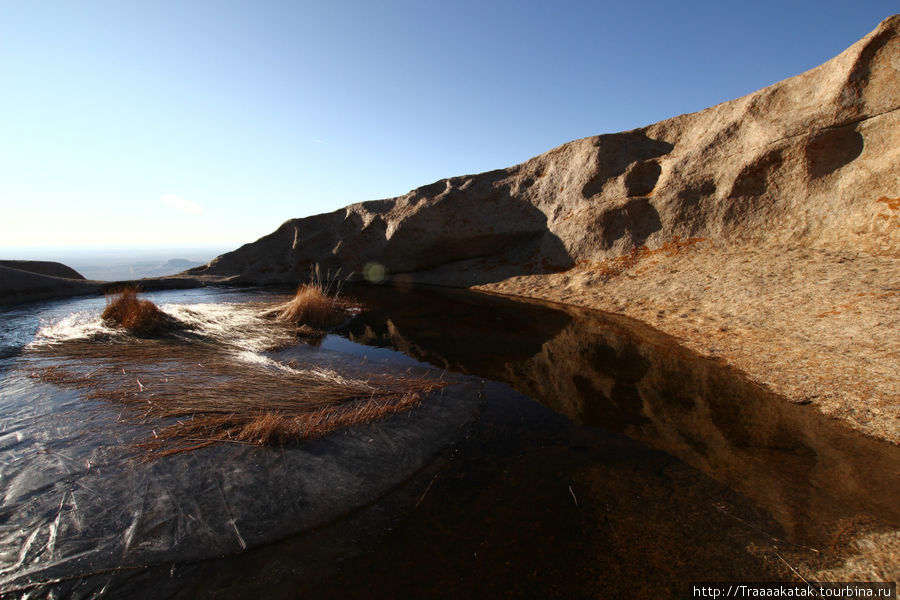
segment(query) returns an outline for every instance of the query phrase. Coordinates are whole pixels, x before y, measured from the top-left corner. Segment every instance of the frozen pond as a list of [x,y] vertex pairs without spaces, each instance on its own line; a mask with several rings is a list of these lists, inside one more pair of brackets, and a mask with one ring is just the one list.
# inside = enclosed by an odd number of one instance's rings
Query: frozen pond
[[[102,297],[12,306],[0,311],[0,591],[33,597],[399,597],[607,596],[636,581],[665,595],[680,594],[690,581],[782,579],[781,562],[840,556],[840,534],[859,526],[888,529],[900,526],[898,448],[862,438],[802,407],[788,405],[711,360],[700,359],[651,329],[625,319],[471,293],[434,289],[399,292],[384,287],[345,290],[364,308],[323,340],[310,343],[271,330],[256,315],[279,297],[275,291],[210,289],[151,292],[144,296],[191,326],[191,335],[165,340],[132,339],[105,328],[99,319]],[[241,393],[284,402],[306,393],[302,383],[315,375],[368,384],[386,377],[429,378],[443,382],[411,407],[372,424],[338,429],[322,438],[271,446],[180,440],[190,450],[167,455],[156,426],[133,408],[163,392],[218,401]],[[109,400],[125,392],[129,403]],[[89,377],[91,386],[71,383]]]

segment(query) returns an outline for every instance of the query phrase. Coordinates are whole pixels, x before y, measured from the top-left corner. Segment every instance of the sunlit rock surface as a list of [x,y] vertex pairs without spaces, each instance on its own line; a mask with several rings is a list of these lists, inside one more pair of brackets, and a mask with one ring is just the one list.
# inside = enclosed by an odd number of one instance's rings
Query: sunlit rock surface
[[871,435],[900,442],[900,381],[897,301],[900,290],[900,198],[900,15],[888,18],[867,36],[824,65],[738,99],[630,131],[575,140],[514,167],[437,181],[396,198],[359,203],[334,212],[285,222],[275,232],[186,273],[208,280],[255,283],[293,283],[306,277],[312,264],[358,278],[470,286],[629,314],[676,336],[695,351],[724,358],[756,380],[796,402],[809,403]]
[[887,197],[897,196],[898,135],[900,16],[885,20],[875,31],[834,59],[817,68],[736,100],[624,133],[596,136],[571,142],[514,167],[471,176],[452,177],[416,189],[401,197],[355,204],[332,213],[288,221],[271,234],[190,272],[257,281],[293,281],[313,264],[362,270],[367,262],[378,261],[391,273],[409,272],[429,280],[428,273],[452,264],[460,282],[471,283],[499,278],[494,272],[540,273],[619,256],[641,246],[658,247],[675,236],[704,238],[718,242],[771,241],[894,255],[900,252],[900,234]]

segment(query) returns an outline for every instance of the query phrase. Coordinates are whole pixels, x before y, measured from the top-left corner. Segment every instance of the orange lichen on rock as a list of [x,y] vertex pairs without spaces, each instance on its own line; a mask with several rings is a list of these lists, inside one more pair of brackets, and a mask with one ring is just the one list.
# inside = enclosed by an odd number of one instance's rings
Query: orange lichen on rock
[[856,298],[858,299],[835,307],[830,310],[817,314],[817,318],[822,318],[829,315],[835,315],[840,314],[844,311],[850,309],[862,299],[867,297],[883,299],[898,295],[898,292],[892,292],[864,292],[856,294]]
[[666,241],[657,248],[652,250],[645,245],[634,248],[627,254],[602,261],[598,263],[593,263],[589,261],[578,261],[575,266],[596,270],[605,280],[618,275],[634,267],[640,262],[651,257],[661,255],[672,257],[687,249],[692,247],[699,243],[709,241],[705,238],[700,237],[694,238],[683,238],[674,235],[670,240]]
[[884,196],[876,200],[876,202],[882,203],[886,204],[889,209],[897,211],[900,211],[900,197],[896,198],[891,198]]
[[[877,199],[876,202],[885,204],[890,211],[900,211],[900,197],[896,198],[891,198],[884,196]],[[875,217],[889,223],[893,223],[895,227],[900,228],[900,215],[888,213],[878,213]]]

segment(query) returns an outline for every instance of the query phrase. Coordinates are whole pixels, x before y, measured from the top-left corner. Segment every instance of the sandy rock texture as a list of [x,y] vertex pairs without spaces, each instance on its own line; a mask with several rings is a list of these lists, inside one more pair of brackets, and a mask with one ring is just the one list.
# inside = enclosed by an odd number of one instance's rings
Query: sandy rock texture
[[900,139],[900,15],[894,15],[840,55],[815,69],[732,101],[635,130],[575,140],[512,168],[442,180],[395,198],[355,204],[332,213],[288,221],[271,234],[185,273],[211,280],[256,283],[294,283],[307,276],[311,265],[357,275],[385,272],[395,280],[463,286],[554,301],[629,315],[671,334],[700,354],[719,356],[793,402],[808,403],[870,435],[900,444]]

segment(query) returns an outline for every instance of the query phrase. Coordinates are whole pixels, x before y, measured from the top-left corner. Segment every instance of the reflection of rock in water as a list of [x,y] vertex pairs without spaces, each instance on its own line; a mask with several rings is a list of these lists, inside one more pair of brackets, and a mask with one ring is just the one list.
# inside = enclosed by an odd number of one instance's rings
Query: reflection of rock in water
[[454,310],[452,292],[426,293],[391,302],[380,291],[359,291],[375,312],[361,317],[345,334],[398,348],[433,364],[502,381],[581,424],[613,429],[667,451],[751,498],[775,516],[795,542],[826,546],[842,520],[868,515],[884,526],[900,526],[900,479],[894,476],[900,466],[900,448],[864,438],[805,408],[785,403],[719,363],[699,357],[677,345],[674,340],[630,319],[570,308],[561,310],[539,305],[523,305],[497,298],[470,299]]
[[[746,499],[670,456],[620,435],[597,429],[572,427],[568,420],[502,385],[488,382],[484,385],[485,408],[447,455],[413,482],[412,507],[395,529],[373,542],[369,552],[358,552],[343,562],[312,563],[321,549],[350,532],[356,540],[370,527],[370,515],[360,513],[315,533],[249,552],[221,564],[178,567],[180,576],[197,578],[206,598],[390,598],[619,598],[627,588],[629,598],[681,597],[694,581],[719,580],[773,581],[790,575],[780,562],[767,561],[764,549],[773,546],[768,533],[779,529]],[[305,572],[310,575],[287,580],[283,573]],[[170,582],[167,570],[157,570],[164,584]]]
[[435,365],[450,368],[459,372],[483,375],[502,372],[508,365],[524,361],[541,351],[542,345],[570,323],[571,317],[564,312],[553,310],[527,310],[530,305],[503,298],[450,290],[430,291],[419,290],[406,294],[397,294],[391,288],[356,288],[347,292],[360,296],[362,304],[372,309],[364,312],[338,331],[358,343],[395,348]]

